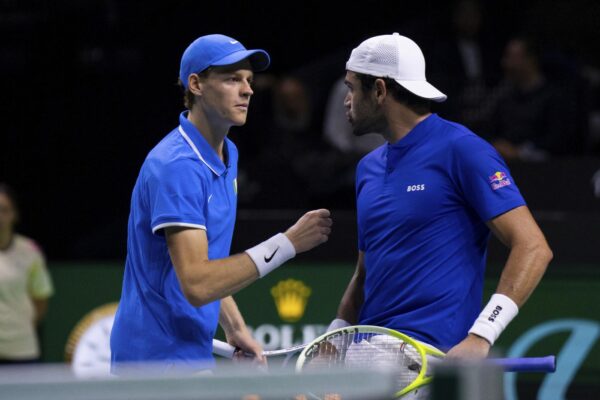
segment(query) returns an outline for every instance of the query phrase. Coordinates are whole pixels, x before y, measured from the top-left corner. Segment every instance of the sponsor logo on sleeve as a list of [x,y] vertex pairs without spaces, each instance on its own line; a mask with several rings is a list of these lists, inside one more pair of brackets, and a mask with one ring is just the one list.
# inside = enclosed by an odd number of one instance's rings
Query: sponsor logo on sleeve
[[488,178],[491,186],[493,190],[497,190],[503,187],[511,185],[511,182],[506,173],[498,171]]

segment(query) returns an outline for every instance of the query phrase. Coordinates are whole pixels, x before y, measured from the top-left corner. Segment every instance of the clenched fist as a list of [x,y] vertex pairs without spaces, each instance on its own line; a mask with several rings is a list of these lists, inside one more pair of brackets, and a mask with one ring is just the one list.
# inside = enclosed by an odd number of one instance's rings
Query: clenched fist
[[329,210],[324,209],[320,209],[307,212],[291,227],[284,233],[294,246],[297,254],[307,251],[327,241],[331,231],[332,221]]

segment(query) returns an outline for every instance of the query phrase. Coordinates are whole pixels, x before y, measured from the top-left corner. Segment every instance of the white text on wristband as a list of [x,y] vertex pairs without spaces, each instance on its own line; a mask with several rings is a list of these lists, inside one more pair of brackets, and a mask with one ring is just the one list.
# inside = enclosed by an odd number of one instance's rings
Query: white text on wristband
[[503,331],[518,313],[518,307],[513,300],[506,296],[501,294],[494,294],[473,325],[469,332],[485,338],[492,346]]

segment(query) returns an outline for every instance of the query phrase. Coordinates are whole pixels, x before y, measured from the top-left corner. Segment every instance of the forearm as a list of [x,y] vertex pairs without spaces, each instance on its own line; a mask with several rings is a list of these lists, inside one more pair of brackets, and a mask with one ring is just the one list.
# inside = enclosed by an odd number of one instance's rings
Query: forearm
[[186,298],[195,306],[200,306],[225,297],[229,296],[247,286],[259,278],[258,272],[254,263],[247,254],[243,253],[220,259],[212,260],[197,260],[189,269],[194,272],[186,275],[186,282],[180,282]]
[[552,256],[551,252],[544,240],[535,242],[540,244],[514,245],[511,249],[510,254],[502,274],[496,291],[497,295],[493,295],[489,302],[475,322],[466,338],[447,353],[447,357],[456,357],[477,358],[486,356],[491,346],[517,313],[519,308],[524,304],[539,282]]
[[357,280],[357,276],[354,276],[348,286],[343,296],[337,311],[337,318],[343,319],[351,324],[355,324],[357,323],[360,310],[363,300],[362,287]]
[[364,284],[364,277],[363,256],[360,252],[356,270],[343,296],[337,311],[337,317],[346,321],[352,324],[356,324],[358,322],[359,314],[361,308],[364,300],[363,288]]
[[520,206],[487,222],[489,227],[500,241],[510,248],[510,253],[499,282],[496,292],[491,298],[475,321],[469,332],[487,340],[491,346],[517,314],[540,281],[552,257],[552,253],[543,234],[526,206]]
[[306,251],[327,240],[332,222],[328,210],[314,210],[305,214],[283,234],[277,234],[263,242],[247,250],[243,253],[220,259],[208,259],[208,239],[205,230],[176,227],[166,227],[165,234],[169,254],[179,281],[183,294],[192,305],[197,307],[231,295],[283,264],[300,252]]
[[231,335],[235,332],[238,332],[247,330],[245,322],[237,306],[233,297],[229,296],[221,299],[221,305],[219,319],[219,323],[227,336]]
[[219,317],[219,323],[223,329],[228,343],[242,350],[246,353],[255,354],[259,362],[266,363],[266,359],[262,355],[263,351],[261,346],[251,335],[233,297],[229,296],[222,299]]
[[[539,282],[551,258],[550,250],[544,242],[538,246],[531,246],[536,241],[520,245],[512,246],[510,254],[503,272],[496,292],[490,299],[469,331],[470,336],[476,335],[478,339],[473,338],[469,339],[475,348],[480,350],[475,352],[480,355],[488,352],[486,348],[494,344],[502,332],[518,314],[519,310],[524,304]],[[484,346],[481,340],[488,341],[488,346]],[[470,344],[467,348],[471,348]]]
[[499,283],[496,292],[507,296],[515,302],[518,307],[521,307],[527,300],[540,281],[553,255],[544,240],[538,242],[521,244],[512,247],[506,264],[501,275]]

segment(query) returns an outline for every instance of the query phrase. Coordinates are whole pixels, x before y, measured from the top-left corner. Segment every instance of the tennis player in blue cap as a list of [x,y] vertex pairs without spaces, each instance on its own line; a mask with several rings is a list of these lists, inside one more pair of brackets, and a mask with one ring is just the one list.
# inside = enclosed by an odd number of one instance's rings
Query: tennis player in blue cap
[[252,338],[231,295],[268,273],[299,253],[309,250],[327,240],[332,224],[329,211],[322,209],[308,212],[284,233],[280,233],[241,254],[229,255],[236,213],[238,153],[236,147],[227,137],[230,127],[244,125],[253,92],[251,86],[254,72],[265,70],[270,64],[269,55],[263,50],[247,50],[238,40],[222,35],[217,34],[199,37],[185,51],[181,59],[180,82],[184,89],[185,112],[179,116],[179,125],[151,150],[143,164],[133,191],[128,227],[128,248],[121,298],[111,335],[112,373],[121,374],[126,364],[137,362],[160,363],[166,370],[174,365],[191,365],[192,369],[210,368],[214,362],[212,355],[212,340],[219,322],[230,344],[257,355],[259,361],[264,362],[260,345]]

